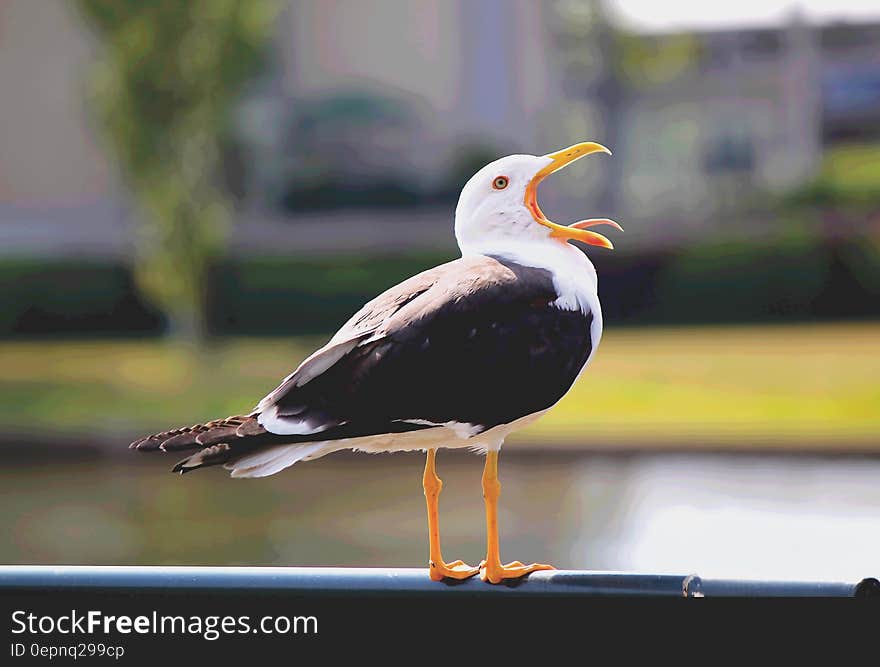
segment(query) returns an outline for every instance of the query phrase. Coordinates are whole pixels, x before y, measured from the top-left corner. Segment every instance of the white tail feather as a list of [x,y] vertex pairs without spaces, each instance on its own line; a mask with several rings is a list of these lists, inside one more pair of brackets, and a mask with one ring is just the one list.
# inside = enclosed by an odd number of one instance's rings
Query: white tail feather
[[231,471],[231,477],[240,478],[252,478],[265,477],[276,473],[288,467],[305,458],[317,458],[333,450],[327,442],[296,445],[280,445],[245,456],[233,462],[228,463],[223,466]]

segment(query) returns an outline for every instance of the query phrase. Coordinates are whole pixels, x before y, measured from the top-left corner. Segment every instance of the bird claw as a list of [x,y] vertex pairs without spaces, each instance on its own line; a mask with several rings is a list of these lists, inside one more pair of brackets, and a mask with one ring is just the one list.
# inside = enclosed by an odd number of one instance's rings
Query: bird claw
[[531,573],[536,571],[555,570],[554,566],[548,564],[534,563],[527,566],[520,561],[513,561],[505,565],[498,563],[489,568],[485,560],[480,563],[480,575],[482,580],[488,583],[497,584],[508,579],[518,579]]
[[449,563],[438,562],[440,563],[429,562],[429,576],[434,581],[441,581],[446,578],[450,579],[461,580],[474,576],[480,572],[480,568],[471,566],[461,560],[457,560]]

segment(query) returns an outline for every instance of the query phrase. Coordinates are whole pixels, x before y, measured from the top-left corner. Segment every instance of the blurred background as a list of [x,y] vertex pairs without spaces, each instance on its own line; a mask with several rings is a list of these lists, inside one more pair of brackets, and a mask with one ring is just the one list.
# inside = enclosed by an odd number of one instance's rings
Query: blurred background
[[[176,458],[129,453],[127,443],[143,433],[247,411],[366,300],[410,274],[458,256],[451,229],[457,194],[471,173],[496,157],[519,152],[543,154],[588,138],[610,146],[615,155],[582,161],[541,185],[542,208],[557,222],[608,215],[626,227],[613,253],[594,248],[606,334],[589,371],[553,412],[506,444],[502,458],[501,548],[508,557],[572,568],[660,571],[734,577],[835,580],[879,576],[880,545],[880,6],[856,0],[785,2],[742,0],[731,6],[640,0],[218,0],[199,4],[180,0],[0,0],[0,448],[0,563],[422,566],[428,557],[419,454],[329,456],[262,480],[231,480],[218,468],[181,478],[168,473]],[[445,485],[441,506],[445,555],[479,562],[485,547],[479,457],[446,451],[437,460]]]

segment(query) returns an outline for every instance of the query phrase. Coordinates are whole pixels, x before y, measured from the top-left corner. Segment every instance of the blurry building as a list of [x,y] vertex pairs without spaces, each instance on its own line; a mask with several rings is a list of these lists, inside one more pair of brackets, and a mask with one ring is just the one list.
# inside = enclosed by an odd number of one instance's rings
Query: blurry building
[[812,28],[794,16],[788,26],[778,29],[750,29],[644,37],[642,47],[649,56],[667,49],[690,49],[690,60],[666,80],[651,81],[650,70],[640,81],[636,71],[630,86],[622,148],[626,164],[621,182],[632,215],[676,214],[686,218],[703,217],[710,220],[720,212],[743,208],[743,194],[786,191],[815,175],[827,146],[842,141],[877,142],[880,138],[880,25],[853,25]]
[[131,230],[124,223],[111,164],[101,149],[85,100],[87,68],[94,55],[94,44],[74,10],[74,4],[58,0],[6,0],[0,4],[0,252],[60,254],[117,255],[127,249]]
[[67,205],[87,202],[106,195],[109,169],[90,129],[84,98],[85,69],[93,54],[91,42],[69,5],[53,1],[36,3],[28,0],[7,0],[0,4],[0,202],[26,205],[55,203]]
[[622,151],[626,165],[619,183],[630,215],[645,217],[661,214],[708,224],[743,206],[743,193],[787,190],[814,175],[822,155],[821,96],[822,62],[818,32],[796,21],[780,30],[739,30],[647,37],[646,69],[655,67],[649,56],[669,49],[689,51],[689,58],[668,78],[632,67]]
[[823,56],[822,87],[823,115],[821,120],[823,141],[828,142],[851,140],[865,140],[880,141],[880,25],[865,25],[861,26],[836,26],[821,31],[820,36]]
[[[336,206],[381,209],[435,208],[439,213],[418,218],[448,236],[452,200],[468,174],[485,161],[514,151],[543,152],[589,136],[613,147],[616,156],[598,168],[576,165],[546,186],[545,209],[560,216],[610,215],[626,221],[663,220],[664,225],[630,225],[627,244],[656,242],[655,232],[674,239],[676,229],[709,233],[767,194],[782,191],[804,182],[818,169],[825,147],[837,141],[880,141],[880,25],[807,26],[795,16],[781,28],[656,35],[621,35],[607,27],[589,3],[535,3],[528,0],[373,0],[290,0],[278,22],[278,35],[266,67],[247,90],[238,114],[239,140],[231,177],[242,202],[242,220],[282,225],[306,211]],[[85,100],[87,69],[97,48],[72,4],[57,0],[6,0],[0,6],[0,243],[6,251],[127,253],[132,227],[119,203],[125,199],[99,142]],[[275,244],[283,234],[249,234],[249,248],[261,238]]]
[[[273,193],[292,180],[318,178],[335,172],[331,193],[350,190],[354,183],[384,182],[389,176],[403,191],[399,203],[426,202],[438,188],[454,195],[472,169],[495,156],[518,151],[541,152],[587,136],[613,146],[616,158],[591,169],[580,164],[560,176],[545,197],[560,217],[584,215],[585,198],[595,213],[632,221],[664,219],[663,229],[635,224],[644,229],[627,242],[657,243],[657,234],[674,241],[675,231],[712,233],[763,199],[801,185],[818,172],[825,147],[837,141],[873,141],[880,138],[880,25],[809,26],[794,13],[783,27],[655,35],[617,35],[591,3],[536,3],[499,0],[359,3],[346,0],[318,3],[296,0],[289,6],[274,68],[253,104],[258,111],[242,124],[264,134],[254,145],[267,175],[252,182],[259,202],[274,201]],[[456,167],[456,159],[470,151],[474,158]],[[297,210],[309,203],[301,197],[290,209]],[[379,204],[395,202],[378,194]]]
[[[458,164],[516,151],[537,151],[541,111],[554,94],[551,58],[553,47],[545,26],[546,5],[525,0],[447,0],[359,2],[355,0],[291,0],[283,15],[273,63],[254,90],[242,116],[242,129],[252,140],[251,147],[264,175],[251,182],[260,200],[272,199],[277,189],[306,180],[327,178],[343,192],[372,183],[389,185],[389,178],[418,199],[438,190],[460,189],[462,173],[454,173]],[[461,164],[458,171],[468,171],[472,164]]]

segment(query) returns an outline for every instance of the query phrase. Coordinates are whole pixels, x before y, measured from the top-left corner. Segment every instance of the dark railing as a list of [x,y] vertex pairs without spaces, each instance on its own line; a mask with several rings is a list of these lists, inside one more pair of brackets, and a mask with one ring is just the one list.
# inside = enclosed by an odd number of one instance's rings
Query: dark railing
[[311,567],[171,567],[113,566],[0,566],[0,591],[50,589],[102,591],[159,590],[238,590],[271,591],[302,594],[411,596],[463,594],[485,596],[514,595],[543,596],[579,596],[774,597],[880,597],[880,581],[872,577],[856,582],[751,581],[703,578],[695,575],[576,571],[566,570],[535,572],[525,580],[493,587],[476,578],[447,584],[431,582],[425,568],[409,569]]

